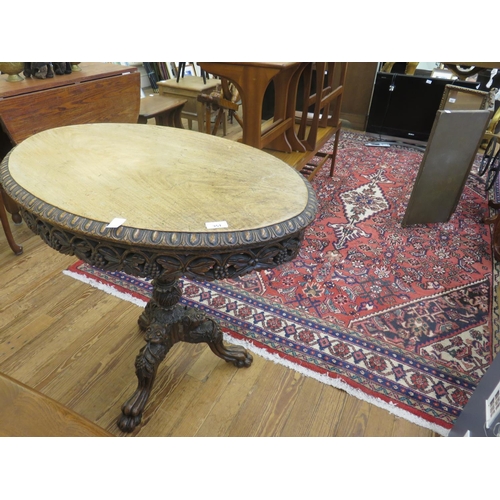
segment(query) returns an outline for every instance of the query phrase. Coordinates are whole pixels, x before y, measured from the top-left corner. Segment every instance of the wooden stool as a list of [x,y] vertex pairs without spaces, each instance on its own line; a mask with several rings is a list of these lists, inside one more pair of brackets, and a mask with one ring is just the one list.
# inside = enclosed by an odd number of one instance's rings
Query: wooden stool
[[182,111],[182,118],[187,119],[189,129],[191,129],[193,120],[196,120],[198,125],[198,131],[204,131],[205,105],[196,99],[201,93],[209,94],[216,89],[217,85],[222,82],[218,79],[210,79],[204,82],[202,77],[192,76],[181,78],[178,83],[175,79],[164,80],[158,82],[158,87],[160,95],[187,99],[187,102]]
[[36,391],[4,374],[0,374],[0,436],[7,437],[112,437],[110,433],[52,399]]
[[183,128],[181,117],[182,108],[188,100],[182,98],[158,95],[153,95],[142,98],[140,102],[140,109],[138,123],[147,124],[147,120],[154,117],[157,125],[168,126],[179,128]]

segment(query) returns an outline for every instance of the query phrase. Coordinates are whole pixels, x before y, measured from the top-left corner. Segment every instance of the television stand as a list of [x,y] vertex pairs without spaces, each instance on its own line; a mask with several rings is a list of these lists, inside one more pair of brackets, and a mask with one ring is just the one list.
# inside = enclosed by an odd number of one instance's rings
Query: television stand
[[372,141],[365,143],[365,146],[372,147],[390,147],[394,145],[414,148],[422,152],[425,152],[426,146],[424,145],[419,145],[402,141],[391,140],[389,141]]

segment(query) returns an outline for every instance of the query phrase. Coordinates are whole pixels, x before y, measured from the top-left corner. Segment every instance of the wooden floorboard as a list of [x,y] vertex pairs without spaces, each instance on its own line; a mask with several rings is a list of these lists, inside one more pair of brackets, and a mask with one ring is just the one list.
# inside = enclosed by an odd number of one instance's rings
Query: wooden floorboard
[[[24,254],[16,257],[9,248],[4,233],[0,230],[0,371],[51,398],[116,436],[126,436],[115,424],[122,404],[136,390],[134,359],[144,343],[136,321],[142,309],[67,276],[62,272],[77,259],[59,254],[47,246],[23,224],[18,226],[11,225],[16,241],[24,247]],[[152,396],[146,408],[143,425],[127,436],[276,436],[284,437],[305,436],[322,437],[345,436],[403,436],[430,437],[436,434],[336,389],[256,355],[252,367],[239,369],[215,357],[206,345],[176,344],[159,368]]]

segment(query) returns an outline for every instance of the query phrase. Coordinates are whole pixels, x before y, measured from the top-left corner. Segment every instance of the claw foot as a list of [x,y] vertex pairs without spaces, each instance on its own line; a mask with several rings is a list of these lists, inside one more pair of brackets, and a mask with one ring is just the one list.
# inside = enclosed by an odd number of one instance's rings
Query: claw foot
[[247,350],[242,347],[238,346],[227,346],[220,342],[216,342],[212,343],[208,343],[213,353],[226,361],[231,363],[238,368],[248,367],[253,363],[253,358]]
[[139,425],[141,421],[142,415],[136,416],[129,416],[122,414],[119,418],[117,422],[118,427],[124,432],[131,432]]

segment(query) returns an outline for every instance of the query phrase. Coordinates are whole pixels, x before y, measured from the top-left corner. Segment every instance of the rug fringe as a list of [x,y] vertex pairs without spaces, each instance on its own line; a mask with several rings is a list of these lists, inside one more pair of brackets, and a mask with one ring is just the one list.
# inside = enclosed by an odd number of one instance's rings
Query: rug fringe
[[[279,364],[325,384],[346,392],[350,395],[388,411],[388,412],[434,432],[442,436],[447,436],[450,430],[436,424],[431,423],[400,408],[393,403],[388,403],[378,398],[365,394],[361,391],[350,386],[339,378],[331,378],[326,375],[320,374],[296,364],[256,346],[250,342],[235,338],[224,332],[224,339],[229,343],[239,345],[258,355],[265,359]],[[64,270],[63,274],[90,285],[118,298],[122,299],[144,308],[147,302],[140,299],[130,294],[118,291],[111,286],[102,283],[97,280],[86,277],[72,271]]]
[[268,360],[284,366],[327,385],[329,385],[346,392],[350,395],[388,411],[388,412],[411,422],[422,427],[426,428],[446,437],[450,430],[436,424],[429,422],[402,409],[393,403],[388,403],[378,398],[366,394],[359,390],[352,387],[340,379],[321,374],[295,364],[280,356],[272,354],[265,350],[254,345],[250,342],[235,338],[224,332],[224,339],[231,344],[237,344],[262,357]]
[[124,292],[117,291],[116,289],[109,285],[102,283],[97,280],[86,277],[80,274],[76,273],[72,271],[64,270],[63,274],[73,278],[90,285],[103,291],[109,294],[121,299],[132,303],[143,308],[146,306],[147,302],[132,295]]

